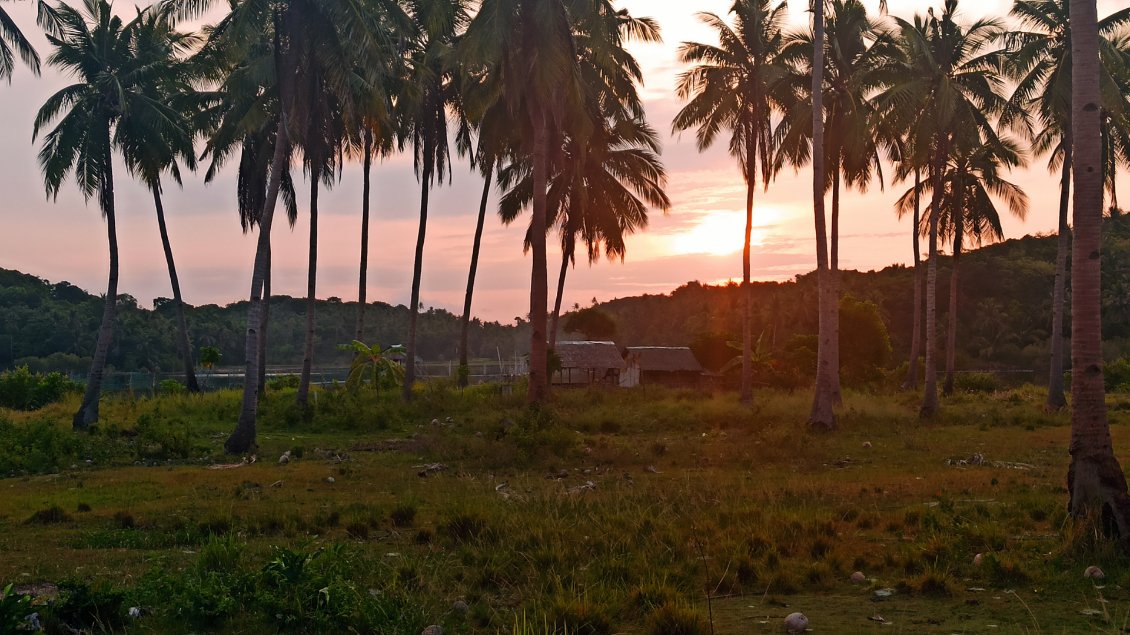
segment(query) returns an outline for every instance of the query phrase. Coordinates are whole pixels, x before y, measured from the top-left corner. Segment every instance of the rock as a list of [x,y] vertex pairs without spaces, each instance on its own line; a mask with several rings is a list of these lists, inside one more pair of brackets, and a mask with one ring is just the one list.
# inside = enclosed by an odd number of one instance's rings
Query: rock
[[444,635],[444,632],[441,626],[437,625],[430,625],[421,632],[421,635]]
[[140,607],[129,607],[128,613],[129,617],[136,619],[141,617],[142,612]]
[[784,623],[786,632],[793,634],[802,633],[809,627],[809,621],[807,617],[801,613],[797,612],[794,612],[785,617]]
[[859,585],[866,583],[867,579],[865,575],[861,571],[857,571],[852,573],[850,577],[852,584]]
[[453,603],[452,608],[453,611],[459,614],[465,613],[469,608],[467,603],[463,600],[458,600]]
[[279,458],[278,462],[281,466],[289,463],[291,459],[291,452],[288,450],[282,454]]
[[872,448],[872,445],[870,441],[864,441],[862,445],[863,448],[868,449]]
[[332,484],[336,482],[335,478],[331,476],[325,479],[325,482]]
[[1105,577],[1105,573],[1098,567],[1093,565],[1087,567],[1084,573],[1084,577],[1088,579],[1099,580],[1103,580]]
[[980,552],[974,556],[973,561],[973,566],[980,567],[983,561],[983,556]]

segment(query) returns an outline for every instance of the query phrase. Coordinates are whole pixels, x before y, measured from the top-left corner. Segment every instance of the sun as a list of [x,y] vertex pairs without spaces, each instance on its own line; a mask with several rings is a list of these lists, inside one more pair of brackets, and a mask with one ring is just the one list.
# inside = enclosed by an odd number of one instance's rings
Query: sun
[[[688,230],[672,237],[672,251],[677,254],[684,255],[688,254],[727,255],[742,251],[745,226],[745,212],[715,211],[702,215],[697,224]],[[776,211],[756,208],[753,228],[751,234],[751,247],[762,245],[768,234],[768,226],[777,215]]]

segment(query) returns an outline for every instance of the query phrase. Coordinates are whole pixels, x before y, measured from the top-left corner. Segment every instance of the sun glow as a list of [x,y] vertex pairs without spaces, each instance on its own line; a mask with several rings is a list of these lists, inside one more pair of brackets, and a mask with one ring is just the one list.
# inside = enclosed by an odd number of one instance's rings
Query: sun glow
[[[672,236],[672,251],[677,254],[694,254],[727,255],[742,251],[745,226],[745,212],[716,211],[703,214],[695,225],[686,231]],[[757,247],[763,244],[769,233],[769,227],[780,215],[775,209],[754,209],[754,225],[751,232],[751,247]]]

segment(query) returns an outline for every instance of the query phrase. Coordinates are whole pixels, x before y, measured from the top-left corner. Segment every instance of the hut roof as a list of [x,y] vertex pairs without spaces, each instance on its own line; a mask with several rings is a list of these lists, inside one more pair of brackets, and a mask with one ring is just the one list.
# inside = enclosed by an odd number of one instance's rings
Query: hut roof
[[703,368],[694,356],[691,350],[686,347],[629,347],[627,350],[629,355],[638,355],[640,370],[647,371],[680,372],[702,372]]
[[613,342],[603,341],[558,341],[555,350],[561,362],[561,369],[582,368],[586,369],[601,368],[612,368],[623,369],[626,365],[617,347]]

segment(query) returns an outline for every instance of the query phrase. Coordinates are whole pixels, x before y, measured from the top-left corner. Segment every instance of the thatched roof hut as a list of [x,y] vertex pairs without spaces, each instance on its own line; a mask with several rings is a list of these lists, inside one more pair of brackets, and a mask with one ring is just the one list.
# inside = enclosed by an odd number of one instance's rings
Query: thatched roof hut
[[688,347],[628,347],[626,357],[627,368],[621,379],[621,386],[630,387],[641,384],[696,385],[704,370]]
[[557,341],[555,351],[560,361],[560,370],[553,374],[553,383],[568,384],[618,383],[620,371],[625,368],[625,363],[615,343],[606,341]]

